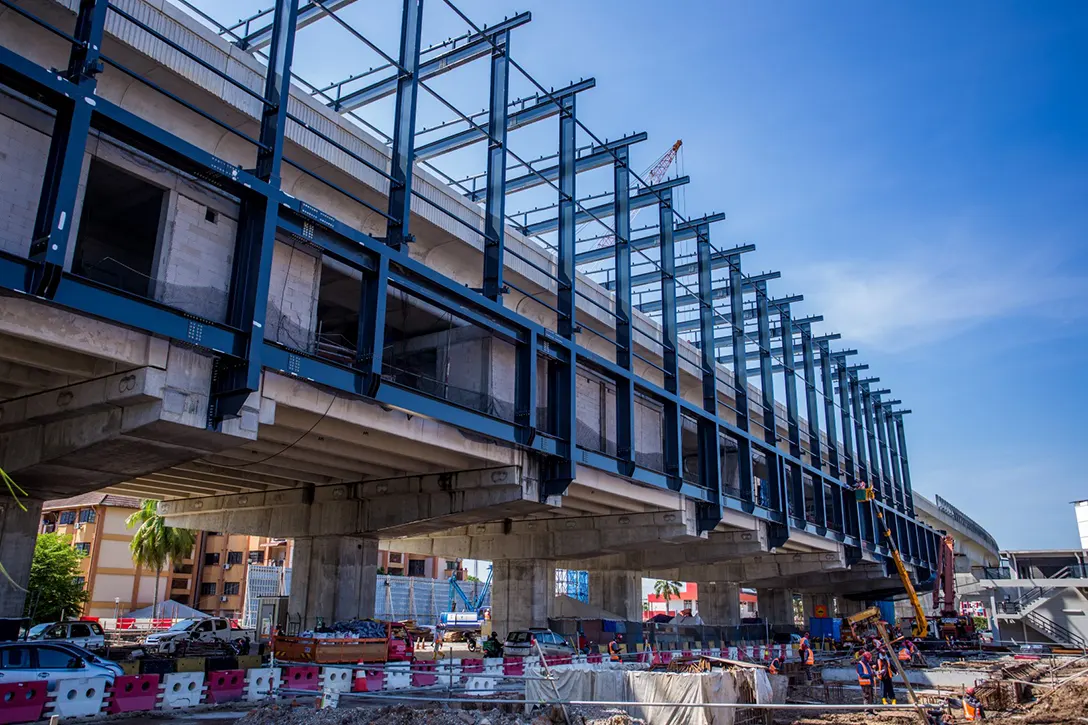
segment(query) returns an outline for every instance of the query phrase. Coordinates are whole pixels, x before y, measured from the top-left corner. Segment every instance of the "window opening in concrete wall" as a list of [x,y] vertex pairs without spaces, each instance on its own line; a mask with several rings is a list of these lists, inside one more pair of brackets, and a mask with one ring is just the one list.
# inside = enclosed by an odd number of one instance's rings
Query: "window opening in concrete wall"
[[359,310],[362,288],[360,273],[328,259],[322,259],[317,309],[316,352],[318,356],[351,366],[354,362],[358,338]]
[[94,159],[90,165],[72,267],[74,274],[144,297],[150,296],[160,233],[160,221],[163,214],[165,191],[116,167]]
[[425,576],[425,560],[409,560],[408,565],[408,576],[417,577],[421,577]]

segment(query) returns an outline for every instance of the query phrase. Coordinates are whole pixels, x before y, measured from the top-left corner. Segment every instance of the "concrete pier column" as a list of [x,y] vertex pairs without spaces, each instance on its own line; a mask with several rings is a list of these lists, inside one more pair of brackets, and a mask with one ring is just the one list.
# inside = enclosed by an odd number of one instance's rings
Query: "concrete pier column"
[[492,627],[502,640],[509,632],[534,627],[548,627],[547,620],[552,608],[555,597],[555,567],[554,562],[531,559],[511,559],[493,561],[492,596]]
[[792,591],[784,589],[757,589],[757,607],[760,617],[773,626],[794,626],[793,596]]
[[731,582],[699,581],[697,585],[698,591],[698,614],[705,624],[719,626],[739,626],[741,617],[740,606],[740,584]]
[[628,621],[638,622],[642,620],[642,577],[639,571],[589,571],[589,604],[621,617]]
[[375,611],[378,547],[378,540],[353,537],[318,536],[295,538],[294,543],[291,590],[289,596],[289,613],[291,617],[302,616],[302,630],[313,628],[320,616],[327,626],[339,620],[373,617]]
[[824,607],[826,611],[825,617],[832,617],[834,612],[831,596],[823,594],[805,594],[803,598],[805,625],[807,628],[809,619],[817,616],[816,612],[816,608],[820,606]]
[[840,616],[848,616],[859,613],[865,609],[867,604],[863,601],[843,598],[839,598],[839,612]]
[[[4,502],[0,504],[0,561],[13,581],[25,588],[28,582],[41,515],[42,501],[33,499],[20,499],[27,510],[23,510],[4,492]],[[0,617],[22,618],[26,592],[16,587],[6,577],[0,576]]]

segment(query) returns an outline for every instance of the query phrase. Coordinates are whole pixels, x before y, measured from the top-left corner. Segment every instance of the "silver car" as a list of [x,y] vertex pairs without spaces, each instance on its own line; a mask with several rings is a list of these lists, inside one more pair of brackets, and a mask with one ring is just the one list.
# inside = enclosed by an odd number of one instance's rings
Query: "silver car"
[[545,656],[565,656],[577,654],[576,650],[560,635],[548,629],[538,628],[516,631],[509,633],[503,648],[504,655],[512,657],[538,656],[541,650]]
[[65,679],[102,676],[107,677],[107,684],[112,684],[121,671],[120,667],[113,663],[102,664],[100,658],[83,649],[67,643],[49,643],[24,641],[0,643],[0,684],[27,682],[45,682],[50,690],[55,687],[56,683]]

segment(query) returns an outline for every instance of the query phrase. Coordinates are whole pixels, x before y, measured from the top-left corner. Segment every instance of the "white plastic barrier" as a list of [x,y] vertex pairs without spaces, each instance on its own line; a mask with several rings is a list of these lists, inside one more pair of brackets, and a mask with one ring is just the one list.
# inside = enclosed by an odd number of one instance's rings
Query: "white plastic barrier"
[[169,673],[164,675],[161,708],[165,710],[181,709],[194,706],[201,703],[204,687],[204,672],[188,672],[186,673]]
[[62,718],[91,716],[101,713],[105,701],[107,680],[105,676],[63,679],[57,682],[54,690],[50,695],[51,704],[47,704],[47,714],[56,715]]
[[387,662],[385,669],[384,689],[389,690],[394,690],[409,689],[411,686],[411,675],[410,662]]
[[466,689],[470,695],[487,695],[494,694],[503,673],[503,660],[499,658],[486,658],[484,662],[483,673],[466,675]]
[[257,701],[271,697],[274,689],[281,680],[281,669],[276,667],[248,669],[246,673],[246,686],[245,695],[247,701]]
[[722,652],[723,651],[719,648],[714,647],[709,650],[709,655],[713,657],[721,657]]
[[461,665],[459,660],[453,660],[439,662],[436,667],[437,680],[436,684],[441,687],[453,688],[459,686],[461,679]]
[[353,669],[345,667],[322,667],[320,673],[321,677],[320,684],[322,690],[333,692],[348,692],[351,690],[353,681]]

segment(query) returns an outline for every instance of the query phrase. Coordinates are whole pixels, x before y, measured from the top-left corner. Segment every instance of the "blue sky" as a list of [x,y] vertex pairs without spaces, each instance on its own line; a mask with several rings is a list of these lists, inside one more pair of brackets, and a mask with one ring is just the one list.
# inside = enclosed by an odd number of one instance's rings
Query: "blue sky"
[[[477,21],[490,23],[517,10],[532,10],[534,21],[513,34],[514,57],[548,87],[594,75],[599,85],[579,98],[579,114],[602,138],[645,129],[651,140],[635,149],[633,167],[645,168],[677,138],[684,140],[684,171],[693,178],[684,199],[688,215],[724,210],[729,219],[713,228],[716,247],[753,242],[759,249],[744,259],[747,270],[782,270],[772,294],[804,293],[801,314],[825,314],[823,330],[843,333],[842,346],[859,348],[861,361],[913,411],[907,428],[914,486],[925,495],[940,493],[989,529],[1004,549],[1077,546],[1072,500],[1087,497],[1083,416],[1088,404],[1081,366],[1088,349],[1088,98],[1083,74],[1088,66],[1088,4],[1068,2],[734,2],[569,0],[516,4],[500,0],[463,0],[460,6]],[[341,31],[319,24],[300,35],[298,70],[318,83],[373,66],[373,58]],[[435,81],[466,112],[486,106],[486,62]],[[395,22],[397,2],[359,2],[344,13],[393,54],[397,38],[382,25]],[[463,31],[439,0],[427,0],[427,42]],[[554,143],[554,124],[513,140],[514,150],[532,156],[536,141]],[[229,20],[245,15],[250,3],[209,3],[200,4]],[[423,119],[450,116],[427,98],[420,105]],[[482,169],[482,148],[478,150],[467,168]]]

